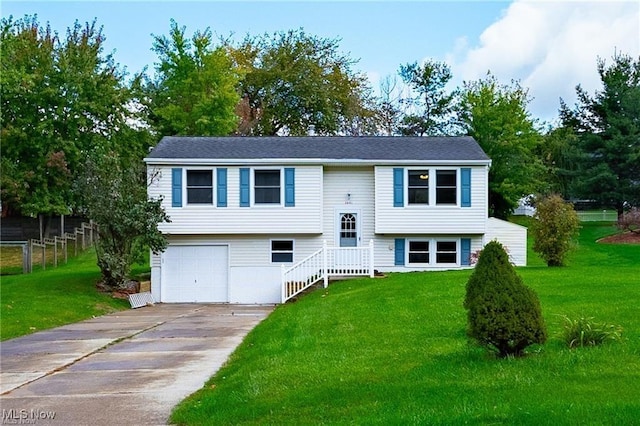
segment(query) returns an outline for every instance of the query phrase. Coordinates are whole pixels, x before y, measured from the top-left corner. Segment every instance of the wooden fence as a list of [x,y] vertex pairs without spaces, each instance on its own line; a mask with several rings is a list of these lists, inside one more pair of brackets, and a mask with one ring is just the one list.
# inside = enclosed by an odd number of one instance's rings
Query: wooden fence
[[28,241],[5,243],[4,246],[22,246],[23,262],[23,273],[32,273],[34,264],[40,264],[43,270],[47,268],[47,259],[52,258],[52,263],[55,268],[61,262],[67,263],[69,256],[70,245],[73,245],[73,256],[77,256],[79,252],[91,247],[97,237],[97,226],[93,223],[82,223],[80,227],[76,227],[72,233],[65,233],[61,236],[55,236],[52,238],[36,239],[32,239]]

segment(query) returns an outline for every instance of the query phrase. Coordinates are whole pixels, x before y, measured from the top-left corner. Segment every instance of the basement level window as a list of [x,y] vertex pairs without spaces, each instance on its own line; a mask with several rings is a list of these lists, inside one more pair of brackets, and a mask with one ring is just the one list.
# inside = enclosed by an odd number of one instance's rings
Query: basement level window
[[409,241],[409,263],[414,264],[416,263],[421,264],[430,264],[429,253],[429,241]]
[[293,263],[293,240],[271,240],[271,259],[272,263]]
[[436,263],[443,264],[455,264],[457,261],[457,241],[437,241],[436,246]]

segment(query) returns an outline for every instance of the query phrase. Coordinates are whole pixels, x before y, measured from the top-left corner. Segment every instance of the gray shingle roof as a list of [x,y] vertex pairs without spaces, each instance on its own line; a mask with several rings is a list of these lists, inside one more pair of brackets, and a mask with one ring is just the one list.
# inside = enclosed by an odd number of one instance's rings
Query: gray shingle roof
[[489,161],[488,157],[472,137],[330,137],[317,136],[309,137],[192,137],[168,136],[163,138],[147,157],[147,162],[176,159],[227,160],[295,159],[314,160],[334,160],[339,161],[354,160],[375,162],[376,161]]

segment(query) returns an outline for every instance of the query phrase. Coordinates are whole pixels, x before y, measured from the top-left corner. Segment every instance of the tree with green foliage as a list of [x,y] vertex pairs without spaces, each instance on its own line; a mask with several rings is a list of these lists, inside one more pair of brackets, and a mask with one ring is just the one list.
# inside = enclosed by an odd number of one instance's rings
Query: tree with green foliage
[[231,59],[223,46],[214,47],[212,34],[209,28],[204,31],[196,31],[190,40],[185,36],[186,26],[179,27],[175,20],[171,20],[170,36],[154,36],[153,50],[158,56],[155,79],[147,82],[147,91],[150,121],[158,135],[182,135],[215,136],[232,134],[237,129],[238,121],[235,109],[240,99],[237,92],[238,76]]
[[98,227],[98,238],[95,244],[99,267],[101,271],[103,285],[113,290],[127,288],[131,264],[142,259],[143,252],[150,249],[156,254],[166,248],[166,237],[158,230],[158,223],[171,222],[161,204],[161,199],[149,200],[147,194],[147,180],[155,177],[147,175],[145,168],[141,162],[130,163],[119,158],[113,152],[102,155],[95,153],[86,160],[81,177],[76,183],[75,189],[81,201],[83,214],[94,221]]
[[541,142],[535,150],[535,154],[541,161],[544,167],[545,172],[543,180],[545,182],[542,193],[558,193],[566,199],[571,198],[573,183],[578,175],[578,170],[575,159],[578,153],[576,144],[577,138],[573,130],[566,127],[558,127],[550,130],[542,136]]
[[579,232],[580,224],[577,214],[573,208],[572,204],[565,202],[557,193],[540,199],[536,204],[536,211],[534,215],[534,221],[530,227],[534,241],[533,249],[546,261],[548,266],[563,266],[567,255],[574,246]]
[[243,100],[241,104],[242,118],[239,133],[247,135],[306,135],[312,133],[323,135],[348,134],[364,134],[373,131],[375,114],[370,90],[365,76],[354,72],[351,67],[356,61],[339,52],[339,40],[315,37],[307,34],[302,30],[290,31],[255,37],[248,36],[236,46],[229,43],[227,47],[242,78],[239,84],[239,90]]
[[626,205],[640,206],[640,57],[634,59],[630,56],[616,53],[610,66],[600,58],[596,64],[603,88],[592,97],[579,84],[576,88],[578,100],[573,111],[561,100],[560,115],[564,125],[573,129],[578,136],[578,147],[581,153],[577,160],[580,170],[579,178],[575,182],[575,192],[578,197],[598,201],[602,206],[614,206],[621,216]]
[[445,63],[429,60],[420,65],[416,62],[400,66],[399,74],[403,80],[413,92],[413,96],[402,100],[409,112],[405,114],[399,127],[400,134],[404,136],[426,136],[449,135],[454,133],[452,116],[455,93],[446,93],[445,87],[452,77],[449,66]]
[[525,285],[509,261],[508,255],[502,245],[496,241],[490,241],[481,252],[477,264],[466,285],[466,292],[464,306],[468,313],[468,335],[481,345],[493,351],[500,357],[523,355],[526,348],[533,344],[543,344],[547,337],[539,300],[535,292]]
[[[2,156],[1,192],[3,212],[34,216],[40,214],[67,214],[76,205],[70,186],[82,167],[82,155],[99,147],[114,151],[121,155],[141,158],[150,143],[145,129],[132,127],[130,123],[136,119],[136,112],[130,108],[131,91],[125,80],[125,72],[120,69],[111,56],[103,54],[105,36],[95,22],[83,26],[76,22],[63,36],[51,31],[49,26],[41,26],[36,17],[28,17],[15,21],[10,17],[1,20],[0,81]],[[127,133],[127,138],[115,137]],[[128,142],[116,145],[116,140]]]
[[489,209],[491,215],[505,220],[513,211],[522,197],[539,192],[544,186],[544,168],[540,160],[534,153],[541,140],[541,133],[527,110],[527,105],[529,101],[528,92],[515,81],[510,85],[500,85],[495,77],[490,75],[485,79],[465,84],[460,95],[458,107],[459,122],[465,133],[473,137],[492,160],[489,172]]

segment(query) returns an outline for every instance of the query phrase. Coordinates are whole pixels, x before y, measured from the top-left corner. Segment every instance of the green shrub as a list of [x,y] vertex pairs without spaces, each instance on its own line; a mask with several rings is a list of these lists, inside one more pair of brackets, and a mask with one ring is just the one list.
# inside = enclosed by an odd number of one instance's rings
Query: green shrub
[[566,256],[575,245],[575,241],[579,233],[580,223],[572,204],[566,202],[558,195],[550,195],[537,203],[534,219],[530,227],[534,240],[533,250],[539,254],[546,262],[548,266],[563,266],[565,261]]
[[576,319],[572,319],[567,316],[563,316],[563,329],[561,333],[562,338],[569,348],[585,346],[595,346],[600,345],[606,342],[622,341],[622,326],[604,323],[595,322],[593,317],[581,317]]
[[546,330],[541,311],[539,300],[535,292],[523,284],[522,280],[510,263],[506,252],[501,244],[493,240],[485,246],[480,255],[476,266],[466,285],[466,293],[464,305],[468,312],[468,335],[481,345],[495,352],[500,357],[523,355],[526,347],[536,343],[541,344],[546,341]]

